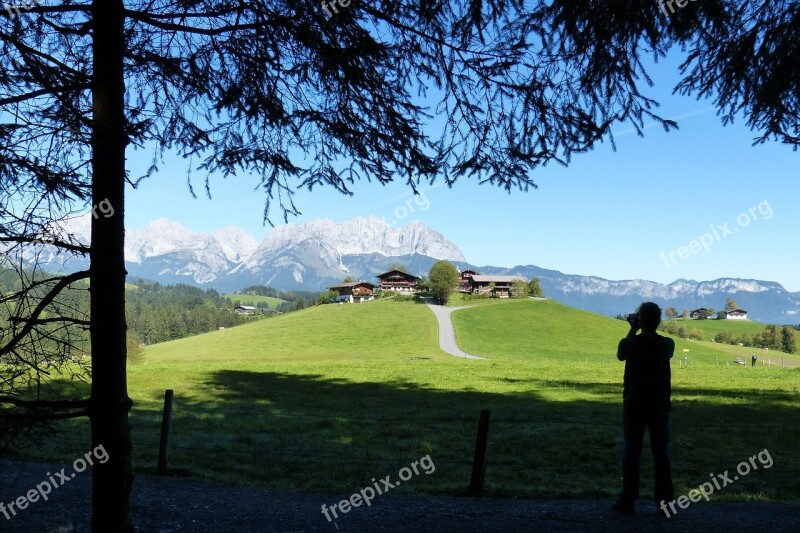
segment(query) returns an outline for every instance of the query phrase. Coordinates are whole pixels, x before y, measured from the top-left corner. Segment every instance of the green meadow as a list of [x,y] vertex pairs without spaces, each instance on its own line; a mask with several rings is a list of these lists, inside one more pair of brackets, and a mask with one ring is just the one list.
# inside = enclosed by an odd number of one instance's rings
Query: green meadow
[[[460,347],[487,360],[465,360],[447,355],[438,348],[436,319],[425,305],[409,302],[375,301],[364,304],[318,306],[237,327],[147,347],[143,363],[129,366],[129,391],[134,403],[131,418],[135,463],[141,473],[155,470],[164,389],[175,390],[169,470],[171,474],[284,490],[353,492],[429,454],[436,472],[415,476],[396,489],[398,493],[464,494],[469,481],[478,416],[483,408],[491,411],[486,488],[489,495],[515,497],[613,497],[620,488],[622,363],[615,359],[617,341],[628,332],[626,323],[548,301],[512,300],[479,305],[453,313]],[[775,463],[771,469],[757,469],[712,497],[717,498],[800,502],[800,371],[772,366],[747,367],[732,363],[733,355],[711,344],[676,339],[678,354],[673,364],[673,413],[672,446],[676,494],[682,494],[767,448]],[[61,434],[25,454],[39,458],[69,460],[88,447],[86,421],[63,423]],[[651,463],[647,453],[643,455],[642,498],[652,491]],[[682,365],[682,349],[688,349],[689,365]]]

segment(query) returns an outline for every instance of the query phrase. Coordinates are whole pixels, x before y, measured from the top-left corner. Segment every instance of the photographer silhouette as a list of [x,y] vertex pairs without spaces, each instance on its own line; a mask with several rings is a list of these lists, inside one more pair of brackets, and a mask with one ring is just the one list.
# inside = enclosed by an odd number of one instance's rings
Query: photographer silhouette
[[634,501],[639,497],[640,460],[645,429],[649,430],[650,444],[654,462],[655,491],[654,496],[655,502],[672,500],[673,493],[669,447],[669,428],[671,385],[670,359],[674,353],[675,345],[672,339],[657,334],[656,330],[661,320],[661,309],[654,302],[644,302],[638,309],[636,314],[628,315],[627,319],[631,327],[629,334],[618,343],[617,358],[625,363],[623,394],[623,422],[624,440],[623,463],[623,489],[613,509],[628,514],[635,513]]

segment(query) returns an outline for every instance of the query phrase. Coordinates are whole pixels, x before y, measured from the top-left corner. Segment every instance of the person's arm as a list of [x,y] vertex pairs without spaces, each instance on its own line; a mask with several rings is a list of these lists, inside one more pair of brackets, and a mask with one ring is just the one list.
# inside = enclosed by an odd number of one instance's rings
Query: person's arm
[[621,361],[625,361],[628,357],[628,355],[633,345],[634,340],[635,336],[635,330],[632,329],[630,333],[625,338],[621,339],[618,345],[617,355],[617,359]]
[[668,357],[670,360],[673,356],[675,348],[675,344],[673,339],[669,337],[664,337],[664,347],[665,353]]
[[618,345],[617,356],[618,360],[622,361],[626,360],[627,356],[627,349],[628,337],[621,339]]
[[629,322],[630,329],[626,337],[621,340],[618,345],[617,356],[618,360],[623,361],[627,359],[628,351],[629,351],[637,332],[639,328],[638,320],[633,320],[635,321]]

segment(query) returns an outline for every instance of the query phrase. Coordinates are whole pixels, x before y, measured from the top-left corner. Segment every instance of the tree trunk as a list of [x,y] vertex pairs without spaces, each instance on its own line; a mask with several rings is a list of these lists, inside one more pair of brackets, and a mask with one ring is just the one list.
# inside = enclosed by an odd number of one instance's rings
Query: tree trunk
[[132,531],[129,502],[133,477],[128,413],[131,405],[127,392],[126,373],[126,352],[124,236],[124,205],[125,151],[127,140],[125,129],[123,56],[124,48],[124,9],[122,0],[95,0],[92,7],[93,27],[93,59],[92,208],[90,265],[92,374],[90,418],[93,448],[103,445],[109,458],[105,464],[95,463],[93,467],[93,505],[92,528],[95,532],[114,533]]

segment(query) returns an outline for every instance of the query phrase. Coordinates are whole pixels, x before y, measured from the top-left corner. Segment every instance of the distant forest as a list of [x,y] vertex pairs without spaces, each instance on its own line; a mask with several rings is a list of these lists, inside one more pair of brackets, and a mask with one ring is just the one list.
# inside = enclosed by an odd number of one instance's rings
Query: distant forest
[[[237,292],[235,298],[229,298],[234,305],[251,305],[260,309],[265,314],[283,313],[298,310],[303,308],[329,302],[331,295],[327,292],[322,293],[317,291],[282,291],[268,286],[258,285],[251,285]],[[276,298],[286,301],[273,308],[259,302],[254,302],[248,299],[248,296],[260,296]]]
[[[286,313],[324,302],[323,293],[304,291],[282,292],[270,287],[254,286],[243,288],[241,302],[222,297],[215,289],[205,290],[185,284],[168,285],[141,279],[129,279],[126,291],[126,309],[128,329],[128,352],[138,352],[141,344],[148,345],[212,331],[222,327],[231,327],[276,314]],[[0,339],[9,333],[9,317],[15,312],[16,304],[12,296],[20,287],[19,275],[13,270],[0,270]],[[72,285],[75,290],[64,290],[51,305],[52,312],[57,313],[61,310],[71,316],[89,316],[89,297],[88,284],[80,282]],[[246,305],[247,293],[278,298],[286,300],[275,309],[264,308],[263,312],[250,315],[238,315],[233,310],[237,303]],[[50,274],[37,272],[36,279],[46,279]],[[84,352],[88,352],[88,345],[84,341],[80,345]]]
[[[221,327],[231,327],[263,317],[297,310],[320,303],[320,293],[304,291],[283,292],[270,287],[253,286],[243,289],[241,297],[234,300],[224,297],[214,289],[203,290],[197,287],[183,284],[168,285],[142,280],[131,280],[132,288],[126,291],[126,306],[129,331],[145,344],[152,344],[216,330]],[[286,300],[273,310],[264,306],[262,313],[247,316],[239,315],[234,312],[235,305],[248,305],[247,293],[278,298]]]

